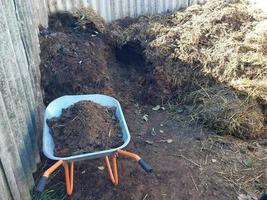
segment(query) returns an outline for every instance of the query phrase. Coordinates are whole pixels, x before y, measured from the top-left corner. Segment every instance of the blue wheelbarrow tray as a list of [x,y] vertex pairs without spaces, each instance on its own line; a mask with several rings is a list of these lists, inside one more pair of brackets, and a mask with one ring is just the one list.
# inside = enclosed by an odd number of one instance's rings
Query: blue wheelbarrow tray
[[[54,160],[77,161],[81,160],[85,160],[99,158],[105,156],[110,155],[118,150],[122,149],[127,146],[130,141],[130,135],[123,113],[119,102],[114,98],[109,96],[97,94],[93,94],[89,95],[69,95],[60,97],[51,102],[47,107],[45,111],[43,131],[43,152],[47,158]],[[57,157],[55,154],[55,144],[52,135],[48,126],[47,121],[48,120],[54,117],[58,117],[62,114],[62,110],[80,101],[84,101],[85,100],[91,101],[106,107],[116,107],[115,114],[117,119],[121,130],[123,143],[122,145],[116,148],[99,151],[94,152],[90,152],[72,156],[64,157]]]

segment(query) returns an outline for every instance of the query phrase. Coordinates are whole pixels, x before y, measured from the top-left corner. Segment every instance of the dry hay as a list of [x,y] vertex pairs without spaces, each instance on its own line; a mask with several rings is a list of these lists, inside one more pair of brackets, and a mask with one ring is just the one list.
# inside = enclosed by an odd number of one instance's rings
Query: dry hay
[[73,17],[74,16],[78,18],[78,22],[81,27],[84,27],[88,25],[91,26],[95,26],[97,30],[103,33],[104,33],[108,30],[107,29],[106,25],[102,17],[97,14],[96,14],[94,10],[90,8],[81,8],[83,9],[78,9],[73,13]]
[[136,19],[127,17],[126,18],[117,20],[112,23],[109,27],[114,38],[119,46],[122,46],[126,44],[131,42],[136,41],[140,43],[142,48],[146,48],[149,44],[151,41],[155,39],[157,33],[154,34],[151,30],[152,30],[155,25],[156,24],[160,24],[160,22],[164,21],[164,24],[167,25],[166,18],[169,16],[165,15],[155,15],[151,16],[142,16]]
[[121,48],[125,45],[133,43],[139,44],[140,49],[147,59],[148,63],[152,63],[151,76],[152,74],[152,83],[148,90],[148,94],[154,101],[156,100],[155,96],[160,96],[160,99],[174,99],[181,100],[186,92],[191,91],[201,85],[206,85],[213,81],[208,76],[203,74],[198,68],[200,67],[197,64],[193,65],[178,59],[176,61],[168,56],[168,49],[162,51],[162,56],[158,56],[158,48],[153,49],[149,48],[154,40],[161,35],[165,35],[161,31],[162,23],[169,28],[173,25],[172,19],[172,15],[157,15],[155,16],[143,16],[137,19],[132,19],[128,18],[121,20],[117,20],[110,25],[110,29],[114,39],[116,40],[118,46]]
[[[267,86],[266,82],[267,78],[267,41],[266,37],[267,33],[267,28],[266,23],[267,17],[262,13],[252,8],[247,2],[240,0],[210,0],[204,5],[194,5],[183,11],[161,16],[142,17],[136,20],[127,20],[131,23],[114,22],[111,26],[113,35],[121,46],[132,41],[138,41],[146,54],[147,60],[153,64],[155,69],[154,77],[157,83],[158,77],[158,70],[164,78],[164,83],[159,82],[159,88],[164,88],[161,90],[170,90],[164,94],[170,94],[174,92],[184,94],[186,86],[189,91],[205,82],[202,76],[209,74],[217,80],[225,83],[239,90],[246,92],[254,97],[259,97],[267,101]],[[193,84],[192,79],[198,80],[198,84]],[[192,85],[189,88],[186,84]]]
[[264,116],[262,113],[258,103],[246,97],[241,97],[237,96],[235,92],[228,88],[220,86],[216,86],[209,88],[203,88],[200,90],[193,92],[189,95],[195,106],[191,114],[192,117],[197,120],[200,120],[205,126],[214,130],[219,134],[228,134],[236,136],[243,139],[248,138],[252,139],[265,134],[266,137],[266,131],[267,131],[264,120]]

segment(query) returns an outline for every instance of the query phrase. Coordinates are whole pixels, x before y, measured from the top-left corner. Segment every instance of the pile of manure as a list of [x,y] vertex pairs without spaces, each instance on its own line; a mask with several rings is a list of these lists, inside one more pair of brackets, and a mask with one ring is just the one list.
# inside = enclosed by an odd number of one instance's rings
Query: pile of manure
[[153,16],[143,16],[137,19],[128,19],[126,24],[124,19],[116,21],[110,26],[111,32],[117,43],[122,48],[125,44],[134,42],[139,44],[149,63],[152,63],[153,69],[154,82],[157,83],[157,88],[162,94],[174,96],[178,97],[187,92],[194,90],[200,89],[200,86],[209,82],[210,76],[219,82],[226,84],[255,98],[260,98],[266,102],[267,98],[267,15],[253,7],[247,2],[242,0],[209,0],[205,5],[193,5],[184,10],[169,14]]

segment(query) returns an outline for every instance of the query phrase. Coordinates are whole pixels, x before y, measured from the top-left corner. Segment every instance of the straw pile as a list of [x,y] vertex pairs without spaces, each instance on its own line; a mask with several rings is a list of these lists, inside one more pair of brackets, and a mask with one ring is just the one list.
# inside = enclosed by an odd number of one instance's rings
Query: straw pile
[[[130,23],[123,24],[119,21],[112,24],[111,29],[120,47],[132,41],[138,41],[143,49],[148,61],[152,63],[154,67],[154,77],[155,81],[165,94],[170,94],[174,92],[184,94],[185,90],[199,89],[199,85],[206,82],[203,78],[209,74],[218,81],[225,83],[256,98],[267,99],[267,16],[251,7],[247,2],[240,0],[210,0],[204,5],[194,5],[183,11],[172,14],[162,16],[142,17]],[[164,77],[164,82],[157,81],[163,79],[158,76]]]
[[[170,14],[129,19],[116,21],[109,27],[120,48],[129,43],[138,43],[148,62],[152,64],[152,76],[153,90],[165,97],[174,98],[180,102],[184,96],[189,95],[186,99],[192,98],[195,108],[192,114],[196,120],[200,120],[208,127],[221,134],[229,134],[244,138],[254,138],[267,132],[262,111],[254,99],[260,100],[266,104],[267,100],[267,15],[252,7],[244,0],[209,0],[205,5],[193,5],[185,10]],[[217,85],[227,85],[235,89],[238,93],[245,94],[246,98],[239,97],[227,87],[213,87],[215,81]]]
[[261,112],[260,106],[254,101],[246,97],[242,97],[238,96],[234,91],[226,87],[218,86],[207,88],[203,88],[197,91],[192,92],[189,99],[193,100],[194,107],[190,113],[193,118],[203,123],[206,127],[211,129],[220,134],[226,134],[233,135],[240,138],[245,139],[253,139],[265,134],[265,137],[267,131],[264,120],[264,116]]
[[97,14],[96,14],[94,10],[90,8],[81,8],[83,9],[79,9],[74,12],[73,16],[77,17],[79,25],[82,27],[89,26],[95,26],[96,29],[102,33],[104,33],[108,30],[107,29],[106,25],[102,17]]

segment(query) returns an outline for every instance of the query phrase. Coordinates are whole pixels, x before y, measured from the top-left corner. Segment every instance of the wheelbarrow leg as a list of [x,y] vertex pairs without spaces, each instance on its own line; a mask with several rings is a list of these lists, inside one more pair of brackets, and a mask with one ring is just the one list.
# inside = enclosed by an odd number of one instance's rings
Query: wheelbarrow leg
[[113,170],[110,164],[108,156],[105,156],[106,165],[108,170],[111,181],[115,186],[118,185],[119,182],[118,177],[117,159],[116,154],[113,154],[112,157],[112,162]]
[[67,193],[69,196],[72,195],[73,191],[73,187],[74,171],[74,162],[71,162],[70,166],[70,170],[69,168],[69,164],[68,161],[64,161],[65,176],[66,188]]

